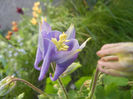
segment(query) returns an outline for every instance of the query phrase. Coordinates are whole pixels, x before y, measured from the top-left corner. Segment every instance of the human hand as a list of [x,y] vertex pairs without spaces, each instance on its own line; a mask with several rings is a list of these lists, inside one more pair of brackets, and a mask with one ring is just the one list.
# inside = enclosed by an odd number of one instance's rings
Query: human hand
[[107,44],[102,47],[97,53],[97,54],[100,58],[100,60],[98,62],[98,67],[99,71],[103,72],[107,74],[109,74],[115,76],[124,76],[128,77],[129,76],[133,76],[133,43],[129,42],[125,43],[119,43]]

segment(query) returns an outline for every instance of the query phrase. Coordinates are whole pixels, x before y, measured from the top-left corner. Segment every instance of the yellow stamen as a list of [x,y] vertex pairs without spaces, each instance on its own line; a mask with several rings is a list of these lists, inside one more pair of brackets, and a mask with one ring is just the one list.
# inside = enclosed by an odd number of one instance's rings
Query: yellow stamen
[[47,22],[47,18],[45,16],[44,21]]
[[43,23],[43,21],[47,22],[47,18],[45,17],[41,17],[41,23]]
[[65,34],[64,32],[59,36],[59,40],[58,42],[56,38],[52,38],[51,40],[56,46],[59,52],[60,51],[64,51],[68,50],[69,46],[65,45],[67,44],[64,44],[70,40],[65,39],[67,38],[67,34]]

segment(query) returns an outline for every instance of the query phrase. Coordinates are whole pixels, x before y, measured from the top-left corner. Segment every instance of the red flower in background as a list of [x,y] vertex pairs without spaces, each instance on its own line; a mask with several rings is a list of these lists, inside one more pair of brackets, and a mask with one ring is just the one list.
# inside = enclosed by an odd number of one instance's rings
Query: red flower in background
[[16,12],[23,15],[24,13],[22,8],[17,7],[16,10],[17,8]]

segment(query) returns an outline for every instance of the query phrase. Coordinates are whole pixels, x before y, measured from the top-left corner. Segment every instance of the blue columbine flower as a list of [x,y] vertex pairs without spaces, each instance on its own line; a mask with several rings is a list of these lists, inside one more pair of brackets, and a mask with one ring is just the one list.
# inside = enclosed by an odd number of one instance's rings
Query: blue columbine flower
[[[55,62],[56,64],[55,73],[53,78],[51,74],[50,77],[52,81],[53,81],[57,80],[60,75],[67,69],[67,67],[73,63],[77,57],[79,52],[84,48],[87,42],[87,41],[91,38],[87,39],[80,47],[78,42],[75,38],[75,30],[74,25],[71,25],[65,33],[64,32],[62,33],[59,31],[53,31],[48,23],[47,23],[45,19],[40,25],[38,43],[38,47],[36,57],[35,63],[34,65],[35,69],[39,70],[40,72],[39,80],[42,80],[45,76],[45,75],[49,68],[51,62]],[[37,65],[43,60],[42,66],[40,67]]]

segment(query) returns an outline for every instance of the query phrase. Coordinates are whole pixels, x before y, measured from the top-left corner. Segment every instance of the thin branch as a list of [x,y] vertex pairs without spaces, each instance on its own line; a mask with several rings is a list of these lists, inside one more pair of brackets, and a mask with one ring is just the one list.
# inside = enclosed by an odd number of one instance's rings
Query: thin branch
[[43,92],[43,91],[36,87],[34,85],[27,81],[23,79],[18,78],[14,78],[14,80],[13,78],[9,84],[15,81],[21,81],[22,82],[31,88],[35,91],[39,93],[40,94],[42,94],[49,97],[49,95]]
[[89,92],[91,92],[89,98],[90,99],[94,98],[93,97],[93,95],[95,91],[97,81],[99,72],[97,67],[96,70],[94,78],[92,85],[91,91]]

